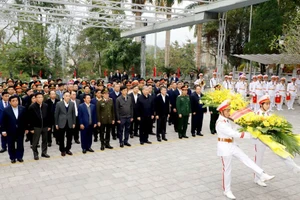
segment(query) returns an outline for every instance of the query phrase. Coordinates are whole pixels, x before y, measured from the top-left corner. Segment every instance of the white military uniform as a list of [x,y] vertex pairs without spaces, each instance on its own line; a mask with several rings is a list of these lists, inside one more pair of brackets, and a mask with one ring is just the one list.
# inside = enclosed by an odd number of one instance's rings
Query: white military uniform
[[[255,163],[260,167],[262,167],[263,161],[264,152],[268,146],[266,145],[258,139],[254,139],[255,147]],[[279,156],[285,163],[288,167],[288,168],[292,170],[296,173],[298,173],[300,172],[300,168],[294,161],[291,157],[285,158],[283,158]],[[256,114],[259,115],[264,116],[268,116],[271,114],[267,111],[263,111],[260,108]],[[253,181],[257,182],[259,179],[260,174],[255,173],[255,180]]]
[[268,83],[267,88],[267,93],[270,97],[270,100],[271,108],[275,107],[275,97],[276,91],[275,93],[276,89],[276,82],[271,81],[271,82]]
[[259,99],[264,95],[263,82],[261,81],[257,81],[257,82],[254,86],[254,92],[257,96],[257,104],[256,102],[254,110],[257,111],[259,110],[260,106],[258,102]]
[[247,92],[247,82],[245,81],[239,81],[238,83],[237,81],[236,88],[237,92],[243,96],[245,98],[246,98]]
[[277,83],[276,89],[276,93],[277,93],[281,96],[281,100],[280,103],[277,104],[277,110],[283,110],[282,107],[284,99],[286,95],[286,91],[285,84],[279,83],[278,85]]
[[[221,157],[223,166],[223,188],[225,192],[227,192],[231,191],[231,178],[232,158],[235,157],[237,158],[241,161],[247,166],[256,172],[256,173],[261,174],[263,173],[263,169],[262,169],[255,164],[238,146],[234,141],[234,138],[246,138],[244,137],[250,138],[250,134],[248,133],[241,133],[233,129],[227,118],[226,118],[221,115],[220,115],[217,121],[216,125],[216,129],[218,136],[219,140],[217,146],[217,155]],[[231,140],[234,142],[227,142],[223,140]]]
[[[249,93],[251,96],[251,97],[255,95],[254,91],[254,87],[257,82],[258,81],[252,81],[249,85]],[[253,102],[253,98],[251,98],[250,103],[251,110],[252,109],[254,109],[254,105],[255,106]]]
[[228,81],[228,88],[230,91],[234,93],[235,91],[235,82],[231,81]]
[[218,83],[219,85],[219,81],[218,78],[211,78],[210,81],[210,88],[214,89],[214,88]]
[[296,80],[297,89],[298,103],[299,105],[300,103],[300,78],[299,76]]
[[294,109],[293,106],[295,99],[297,95],[297,87],[296,83],[292,82],[288,84],[287,87],[287,92],[291,94],[290,95],[291,99],[287,102],[288,109]]

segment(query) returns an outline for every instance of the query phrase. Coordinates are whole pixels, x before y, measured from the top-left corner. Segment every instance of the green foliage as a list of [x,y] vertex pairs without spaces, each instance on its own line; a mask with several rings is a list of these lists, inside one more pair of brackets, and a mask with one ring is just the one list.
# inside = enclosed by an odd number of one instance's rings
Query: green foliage
[[141,48],[140,43],[134,42],[130,39],[121,38],[118,40],[112,41],[104,51],[103,53],[106,66],[110,69],[118,69],[122,67],[124,71],[128,71],[129,70],[131,66],[139,66],[140,62],[140,52]]
[[270,45],[275,36],[282,34],[282,30],[283,20],[282,14],[279,8],[277,0],[270,0],[255,7],[254,11],[253,20],[253,24],[251,32],[251,41],[247,44],[245,48],[245,52],[251,54],[265,54],[276,53],[278,52],[274,49],[271,50]]

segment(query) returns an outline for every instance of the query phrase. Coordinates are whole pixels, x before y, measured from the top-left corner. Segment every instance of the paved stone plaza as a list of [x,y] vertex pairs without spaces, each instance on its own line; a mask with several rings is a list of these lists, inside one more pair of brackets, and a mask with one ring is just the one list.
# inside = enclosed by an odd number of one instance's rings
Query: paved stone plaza
[[[24,164],[10,164],[7,152],[0,155],[0,199],[12,200],[17,199],[26,199],[30,200],[39,199],[83,199],[87,200],[98,199],[103,200],[107,199],[111,200],[124,199],[132,200],[139,199],[183,199],[225,199],[221,188],[222,178],[222,167],[220,158],[216,156],[216,135],[211,135],[208,130],[209,114],[205,115],[203,134],[206,136],[179,140],[176,136],[172,127],[168,126],[167,134],[168,142],[157,142],[155,136],[150,136],[150,140],[154,144],[141,146],[136,138],[129,141],[133,146],[121,149],[116,141],[111,142],[114,149],[101,152],[99,143],[93,143],[92,147],[96,152],[83,155],[79,144],[73,144],[72,148],[73,156],[61,157],[57,145],[50,147],[48,152],[51,158],[47,159],[43,158],[34,162],[32,152],[26,142]],[[253,172],[236,159],[233,163],[232,179],[232,190],[237,199],[277,199],[300,199],[300,174],[296,175],[291,172],[280,159],[269,150],[266,150],[265,157],[264,170],[271,175],[276,175],[275,179],[267,183],[269,187],[263,188],[253,183]],[[296,106],[296,110],[292,111],[285,110],[281,113],[293,123],[296,133],[300,133],[299,113],[300,106]],[[254,147],[251,141],[246,139],[238,139],[240,146],[252,159],[254,154]],[[295,161],[300,165],[300,158],[296,156]]]

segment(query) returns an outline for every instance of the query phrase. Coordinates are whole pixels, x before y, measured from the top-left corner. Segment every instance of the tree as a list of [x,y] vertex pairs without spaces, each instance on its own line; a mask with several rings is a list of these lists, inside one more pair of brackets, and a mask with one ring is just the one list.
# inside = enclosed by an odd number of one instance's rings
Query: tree
[[134,42],[130,39],[120,38],[122,39],[116,40],[111,42],[108,47],[104,50],[105,64],[111,68],[109,69],[117,69],[122,66],[123,70],[127,71],[129,70],[131,66],[138,66],[140,63],[140,43]]
[[253,27],[251,31],[251,40],[247,45],[246,43],[245,52],[251,54],[269,54],[279,52],[275,49],[271,50],[270,45],[275,36],[282,35],[283,22],[282,15],[279,8],[277,0],[271,0],[264,3],[257,5],[254,10],[253,21]]
[[[191,26],[190,29],[191,31],[194,27],[194,37],[198,38],[197,39],[196,54],[196,68],[199,69],[201,68],[201,54],[202,38],[202,24],[198,24],[194,26]],[[195,8],[200,6],[204,3],[198,2],[197,3],[193,3],[187,6],[186,9],[195,9]]]
[[[159,6],[166,7],[165,11],[168,13],[169,13],[173,12],[171,10],[172,7],[175,3],[176,1],[179,5],[182,1],[183,0],[158,0],[154,2],[153,0],[150,0],[151,3],[155,3],[155,5]],[[170,63],[170,39],[171,35],[170,34],[170,30],[168,30],[167,32],[166,30],[165,47],[165,67],[169,67]],[[166,14],[167,20],[170,20],[172,16],[171,14]]]

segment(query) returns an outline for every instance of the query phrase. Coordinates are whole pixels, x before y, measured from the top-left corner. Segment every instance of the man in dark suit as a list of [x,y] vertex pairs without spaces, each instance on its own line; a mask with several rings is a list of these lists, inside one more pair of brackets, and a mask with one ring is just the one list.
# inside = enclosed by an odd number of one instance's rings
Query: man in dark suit
[[80,127],[79,129],[78,113],[78,108],[80,104],[80,100],[76,98],[77,96],[77,95],[76,91],[72,91],[71,94],[71,98],[70,98],[71,100],[70,101],[74,103],[74,107],[75,111],[76,121],[75,128],[73,130],[73,134],[75,143],[80,144],[79,137],[79,133]]
[[50,91],[49,98],[45,102],[48,106],[48,113],[49,117],[50,131],[48,131],[48,147],[51,147],[52,143],[52,132],[56,140],[56,144],[59,144],[59,141],[57,137],[57,132],[55,128],[55,122],[54,117],[56,105],[59,101],[56,97],[56,95],[55,91]]
[[140,144],[142,145],[145,143],[150,144],[152,143],[148,140],[149,136],[149,135],[152,131],[152,121],[154,118],[154,109],[152,101],[149,95],[149,91],[148,86],[144,86],[142,90],[142,95],[139,96],[137,105],[138,107],[138,119],[140,122]]
[[171,78],[170,81],[171,82],[175,82],[176,84],[179,80],[176,74],[177,73],[174,73]]
[[137,119],[138,108],[137,105],[138,97],[140,96],[139,92],[139,88],[137,84],[136,86],[133,86],[132,90],[133,92],[128,95],[131,98],[133,107],[133,121],[131,122],[130,131],[130,136],[132,139],[135,135],[137,137],[139,136],[138,132],[139,128],[139,121]]
[[[0,122],[2,122],[2,118],[3,116],[4,110],[9,104],[9,96],[8,92],[4,91],[2,94],[2,98],[0,104]],[[6,151],[7,149],[7,137],[4,137],[2,134],[1,137],[1,144],[2,150],[1,148],[0,153],[2,153]]]
[[90,87],[86,85],[84,86],[83,87],[83,93],[79,95],[80,102],[83,103],[84,101],[84,97],[87,93],[88,94],[91,96],[92,99],[93,97],[92,93],[91,95]]
[[[72,155],[72,152],[70,151],[72,142],[72,136],[74,127],[75,129],[76,119],[74,103],[70,101],[70,94],[69,92],[65,92],[63,96],[63,101],[58,102],[56,106],[55,113],[55,126],[57,131],[58,131],[57,135],[59,139],[59,149],[61,153],[62,157],[63,156],[67,155],[65,154]],[[67,144],[65,147],[65,136],[67,139]]]
[[121,81],[121,74],[118,69],[117,71],[116,69],[116,72],[114,76],[115,79],[119,81]]
[[176,107],[176,100],[177,98],[180,94],[179,90],[177,89],[177,85],[174,81],[171,85],[171,89],[167,91],[169,96],[171,107],[171,111],[169,121],[169,125],[174,124],[174,128],[175,132],[178,132],[177,128],[178,126],[178,115]]
[[166,127],[167,119],[169,115],[170,111],[170,104],[169,97],[167,94],[167,90],[165,87],[161,87],[160,92],[160,93],[155,99],[155,104],[154,102],[155,108],[155,113],[157,121],[157,132],[156,130],[157,139],[160,143],[161,141],[162,138],[165,141],[167,141],[166,136]]
[[[116,83],[113,88],[113,92],[110,93],[109,96],[113,101],[114,107],[115,109],[116,105],[116,99],[121,95],[120,90],[120,85]],[[113,140],[116,140],[117,136],[116,131],[116,126],[117,128],[117,132],[118,134],[119,126],[119,125],[115,123],[116,124],[112,125],[112,134]],[[116,116],[116,109],[114,110],[115,112],[115,118]],[[116,119],[115,120],[116,122]]]
[[110,75],[108,77],[108,82],[113,82],[114,78],[113,72],[110,72]]
[[128,80],[126,81],[130,80],[128,78],[128,73],[127,75],[126,71],[124,71],[122,77],[122,81],[124,80]]
[[[18,105],[18,96],[14,96],[9,97],[10,106],[6,107],[4,110],[1,128],[2,132],[2,136],[7,137],[8,143],[8,150],[9,156],[11,160],[11,163],[15,163],[17,158],[18,162],[23,162],[24,148],[24,132],[28,133],[27,126],[27,122],[25,110],[26,110],[25,107]],[[16,145],[17,142],[17,147]]]
[[199,85],[195,87],[195,90],[190,97],[191,106],[192,116],[192,123],[191,132],[193,137],[195,137],[195,131],[198,136],[203,136],[202,132],[201,134],[202,129],[203,119],[204,113],[208,112],[206,106],[204,109],[203,105],[204,107],[202,100],[200,99],[204,96],[203,95],[201,92],[201,86],[199,86]]
[[29,108],[28,115],[29,125],[29,129],[32,134],[33,134],[32,141],[32,148],[34,156],[34,159],[37,160],[39,159],[38,152],[37,148],[40,137],[42,134],[42,154],[41,156],[46,158],[50,158],[50,157],[47,153],[47,143],[48,137],[47,139],[48,132],[51,128],[49,127],[52,126],[48,123],[50,122],[48,112],[48,107],[46,103],[43,103],[43,94],[39,93],[35,93],[36,103],[32,104]]
[[91,148],[92,143],[92,139],[93,129],[97,126],[96,107],[96,106],[90,103],[91,101],[91,95],[87,94],[85,94],[83,98],[84,99],[84,103],[80,104],[78,108],[78,116],[80,127],[81,133],[80,131],[81,139],[81,143],[82,151],[85,155],[86,151],[93,152],[95,151]]

